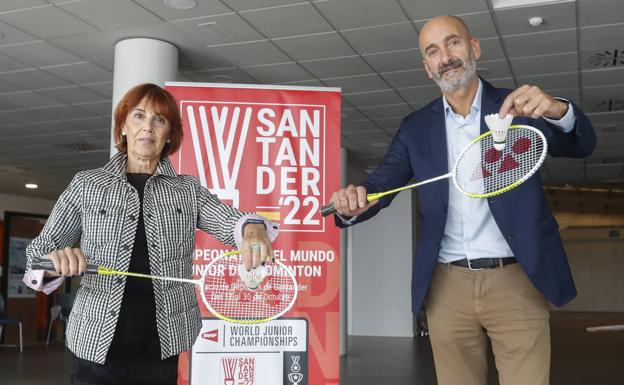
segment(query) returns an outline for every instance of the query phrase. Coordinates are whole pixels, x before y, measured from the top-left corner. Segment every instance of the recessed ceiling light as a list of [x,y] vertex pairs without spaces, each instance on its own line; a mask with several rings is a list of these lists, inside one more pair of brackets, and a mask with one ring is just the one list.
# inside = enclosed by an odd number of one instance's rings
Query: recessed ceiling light
[[492,5],[494,9],[510,8],[515,7],[522,7],[540,5],[559,2],[559,3],[566,2],[571,2],[571,0],[492,0]]
[[163,2],[166,6],[174,9],[185,10],[191,9],[196,7],[198,3],[194,0],[164,0]]
[[234,79],[232,76],[224,74],[216,74],[218,75],[214,75],[209,78],[212,82],[219,83],[231,83],[235,80]]
[[201,23],[197,26],[208,30],[215,34],[224,39],[234,39],[235,37],[231,32],[222,25],[217,23],[217,22],[212,21],[212,22]]
[[38,187],[38,185],[33,183],[28,183],[24,186],[28,189],[37,189]]
[[534,17],[532,17],[528,20],[529,24],[533,27],[537,27],[541,26],[544,22],[544,20],[542,17],[538,16]]

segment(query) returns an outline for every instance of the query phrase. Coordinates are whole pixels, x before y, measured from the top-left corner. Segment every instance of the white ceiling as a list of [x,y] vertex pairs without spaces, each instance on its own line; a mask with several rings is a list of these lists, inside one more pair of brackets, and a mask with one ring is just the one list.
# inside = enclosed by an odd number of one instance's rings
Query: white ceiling
[[[490,0],[316,0],[198,0],[199,6],[190,10],[167,9],[162,0],[0,0],[0,192],[56,198],[76,171],[100,166],[107,160],[110,134],[114,44],[123,38],[151,37],[171,42],[181,50],[178,81],[217,81],[226,75],[235,83],[263,83],[343,87],[342,145],[349,150],[349,163],[364,171],[379,162],[402,117],[440,95],[438,89],[424,73],[418,48],[418,31],[427,19],[438,14],[459,14],[481,40],[483,56],[478,66],[483,76],[498,86],[512,87],[531,82],[552,93],[572,99],[588,112],[599,133],[598,151],[588,160],[550,159],[542,171],[547,184],[598,185],[624,185],[624,0],[583,0],[561,1],[535,6],[493,10]],[[542,15],[545,24],[535,29],[528,24],[528,18]],[[26,192],[24,183],[37,182],[41,189]]]

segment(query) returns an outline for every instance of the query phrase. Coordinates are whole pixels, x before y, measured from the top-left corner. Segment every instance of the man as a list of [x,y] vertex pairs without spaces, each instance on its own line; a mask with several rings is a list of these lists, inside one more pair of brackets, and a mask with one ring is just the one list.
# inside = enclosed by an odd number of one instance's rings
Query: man
[[[502,195],[487,199],[475,199],[464,196],[445,180],[423,186],[418,189],[423,226],[413,265],[412,296],[413,311],[417,312],[425,302],[437,376],[439,385],[483,385],[487,384],[486,333],[491,340],[501,384],[545,385],[549,383],[550,358],[549,310],[547,300],[559,307],[574,298],[576,291],[558,232],[558,226],[545,201],[539,176],[535,174],[518,187]],[[535,86],[524,85],[514,91],[496,88],[476,75],[476,62],[481,53],[479,41],[471,35],[465,23],[457,17],[439,16],[426,23],[418,37],[426,73],[439,85],[443,95],[425,107],[405,117],[384,159],[360,187],[351,185],[334,193],[331,200],[337,210],[336,224],[343,227],[367,220],[392,202],[393,196],[367,203],[365,194],[388,190],[405,184],[412,178],[423,180],[447,173],[464,147],[487,128],[483,119],[485,115],[498,112],[501,117],[511,112],[515,123],[533,125],[546,135],[551,156],[587,157],[594,151],[596,140],[592,125],[584,114],[573,103],[550,96]]]

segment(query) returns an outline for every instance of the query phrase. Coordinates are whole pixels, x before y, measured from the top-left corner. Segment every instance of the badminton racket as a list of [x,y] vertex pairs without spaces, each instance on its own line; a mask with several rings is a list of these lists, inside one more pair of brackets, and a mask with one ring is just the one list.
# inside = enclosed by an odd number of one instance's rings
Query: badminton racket
[[[464,195],[474,198],[485,198],[498,195],[517,187],[533,175],[539,168],[547,156],[547,142],[542,132],[528,125],[511,125],[507,134],[506,145],[500,152],[493,147],[495,143],[491,130],[476,138],[463,149],[455,163],[451,172],[440,176],[383,192],[367,194],[367,201],[370,202],[401,191],[418,187],[435,181],[452,178],[455,186]],[[321,207],[321,215],[327,216],[337,211],[332,203]]]
[[[200,279],[190,279],[158,276],[114,270],[106,267],[88,264],[86,274],[109,275],[120,275],[141,278],[190,283],[197,286],[203,303],[209,311],[217,317],[228,322],[243,324],[254,324],[267,322],[283,315],[292,307],[296,300],[298,291],[297,283],[292,270],[279,261],[268,261],[258,267],[247,272],[243,265],[243,257],[239,250],[224,253],[206,265]],[[31,270],[55,270],[52,261],[39,259],[31,264]]]

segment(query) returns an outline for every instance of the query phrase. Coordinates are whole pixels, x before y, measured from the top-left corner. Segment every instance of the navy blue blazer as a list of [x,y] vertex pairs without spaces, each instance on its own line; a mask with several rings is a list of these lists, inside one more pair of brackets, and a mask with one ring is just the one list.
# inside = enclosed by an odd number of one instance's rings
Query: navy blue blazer
[[[503,194],[488,199],[488,205],[497,224],[517,259],[536,288],[554,305],[561,306],[575,297],[576,291],[558,229],[558,225],[545,200],[539,176],[537,172],[517,188]],[[362,183],[368,193],[384,191],[407,184],[413,177],[417,182],[448,173],[447,148],[443,102],[441,96],[425,107],[408,115],[402,120],[400,127],[383,159],[374,172]],[[418,312],[427,293],[431,277],[438,258],[447,218],[449,179],[444,179],[417,188],[421,221],[421,237],[417,245],[412,268],[412,311]],[[543,119],[514,118],[513,123],[530,125],[542,131],[547,139],[549,154],[555,157],[569,157],[580,158],[590,156],[596,145],[596,137],[592,124],[577,106],[573,105],[576,120],[574,130],[567,134]],[[482,79],[481,132],[488,131],[483,116],[498,112],[505,97],[513,90],[497,88]],[[381,198],[379,203],[357,218],[352,225],[369,219],[388,206],[396,195]],[[346,226],[336,217],[336,224],[341,227]]]

